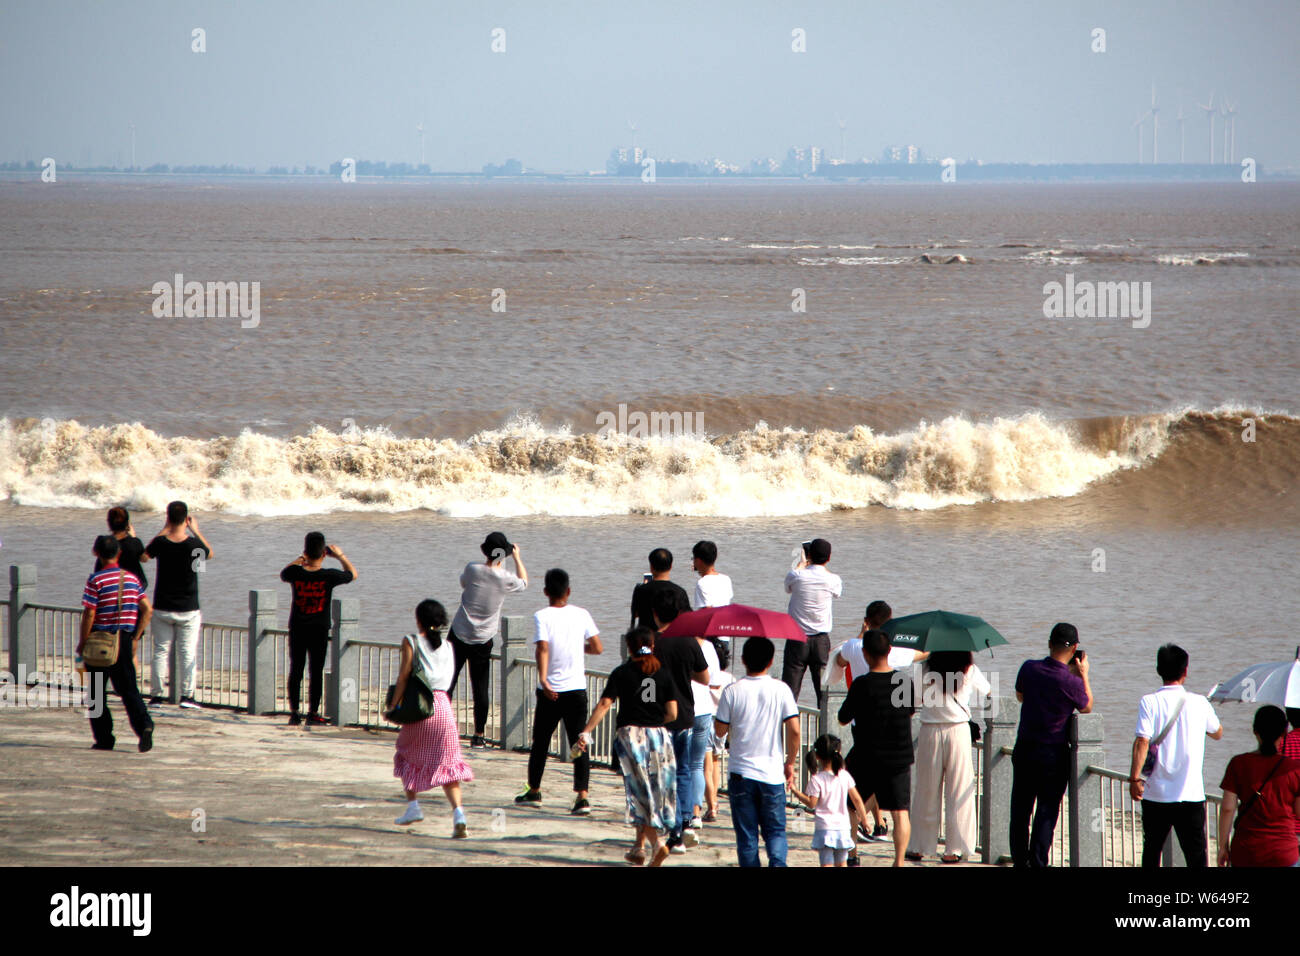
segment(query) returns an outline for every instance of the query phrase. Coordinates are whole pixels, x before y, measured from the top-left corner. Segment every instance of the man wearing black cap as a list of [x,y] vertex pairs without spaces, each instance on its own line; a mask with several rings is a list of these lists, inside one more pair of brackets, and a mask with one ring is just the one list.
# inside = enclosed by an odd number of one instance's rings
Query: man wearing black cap
[[[474,731],[471,741],[472,748],[485,746],[483,735],[490,704],[489,678],[492,643],[499,632],[502,607],[507,594],[525,591],[528,583],[528,576],[517,545],[512,545],[502,532],[491,532],[480,547],[487,561],[468,563],[458,579],[463,590],[460,604],[451,624],[450,641],[454,656],[454,672],[447,694],[453,696],[463,664],[468,661],[474,705]],[[516,573],[504,570],[503,563],[506,556],[512,557]]]
[[807,636],[806,643],[786,640],[783,660],[782,681],[788,685],[797,700],[799,695],[805,670],[810,670],[818,707],[822,700],[821,676],[830,658],[830,632],[832,628],[832,600],[842,594],[843,585],[840,577],[828,571],[826,567],[831,555],[831,544],[824,539],[816,538],[804,545],[802,558],[785,577],[785,591],[791,595],[788,612]]
[[1013,777],[1010,807],[1010,839],[1013,864],[1018,867],[1046,867],[1061,802],[1069,779],[1069,722],[1073,712],[1090,713],[1094,701],[1089,682],[1089,662],[1084,651],[1078,649],[1078,630],[1069,623],[1056,623],[1049,638],[1049,657],[1024,662],[1016,680],[1016,696],[1022,705],[1016,743],[1012,757]]

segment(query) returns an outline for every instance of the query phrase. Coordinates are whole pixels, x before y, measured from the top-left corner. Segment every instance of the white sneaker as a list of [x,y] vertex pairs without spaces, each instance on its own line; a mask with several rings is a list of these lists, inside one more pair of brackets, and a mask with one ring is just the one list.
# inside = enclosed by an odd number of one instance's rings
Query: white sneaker
[[688,848],[697,846],[700,843],[698,834],[693,828],[685,828],[683,831],[683,846]]
[[686,848],[683,844],[679,843],[673,845],[670,849],[670,853],[676,855],[681,855],[686,853]]
[[200,705],[191,697],[184,697],[180,702],[179,706],[184,709],[200,709]]
[[400,825],[407,825],[424,820],[424,816],[421,809],[417,803],[413,805],[409,805],[403,815],[395,819],[395,824]]
[[702,828],[703,822],[700,816],[697,815],[692,817],[688,825],[688,828],[697,831]]

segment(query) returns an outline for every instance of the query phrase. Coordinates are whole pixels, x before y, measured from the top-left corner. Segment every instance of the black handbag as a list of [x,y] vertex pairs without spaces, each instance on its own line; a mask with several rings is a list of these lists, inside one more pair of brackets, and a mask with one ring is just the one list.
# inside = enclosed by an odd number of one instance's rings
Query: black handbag
[[431,717],[434,711],[433,693],[428,686],[418,650],[414,643],[420,638],[409,635],[412,639],[412,659],[411,672],[407,680],[402,700],[395,703],[393,699],[396,691],[396,683],[389,686],[385,700],[385,716],[394,723],[401,724],[417,723]]

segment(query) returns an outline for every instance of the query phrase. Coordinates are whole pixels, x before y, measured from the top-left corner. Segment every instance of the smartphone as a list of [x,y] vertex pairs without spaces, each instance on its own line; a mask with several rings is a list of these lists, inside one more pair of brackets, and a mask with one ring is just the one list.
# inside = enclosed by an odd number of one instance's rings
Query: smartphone
[[807,557],[812,542],[809,540],[801,543],[803,552]]
[[648,572],[643,573],[642,583],[649,583],[652,579],[652,574]]
[[1077,663],[1082,660],[1084,656],[1084,652],[1080,649],[1076,649],[1071,658],[1071,663]]

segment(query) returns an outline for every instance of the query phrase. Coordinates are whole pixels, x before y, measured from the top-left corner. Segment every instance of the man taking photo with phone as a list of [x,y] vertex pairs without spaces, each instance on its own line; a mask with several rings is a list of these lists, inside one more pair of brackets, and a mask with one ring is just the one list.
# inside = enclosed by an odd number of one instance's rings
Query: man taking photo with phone
[[1086,653],[1078,647],[1078,631],[1071,623],[1057,623],[1049,636],[1049,657],[1024,662],[1016,679],[1016,698],[1022,705],[1016,743],[1012,757],[1013,777],[1010,807],[1010,840],[1013,863],[1016,867],[1046,867],[1070,768],[1068,727],[1074,711],[1089,713],[1094,703],[1089,681],[1089,663]]

